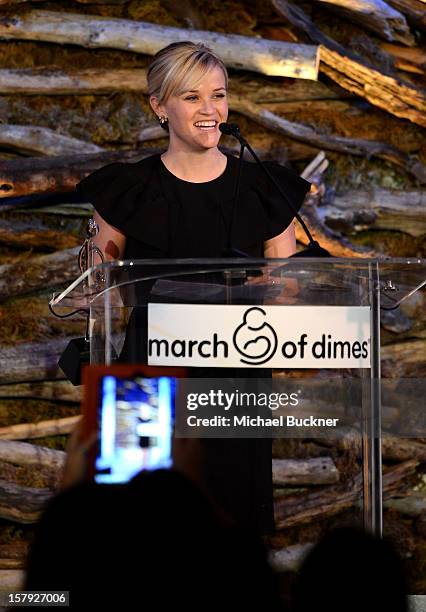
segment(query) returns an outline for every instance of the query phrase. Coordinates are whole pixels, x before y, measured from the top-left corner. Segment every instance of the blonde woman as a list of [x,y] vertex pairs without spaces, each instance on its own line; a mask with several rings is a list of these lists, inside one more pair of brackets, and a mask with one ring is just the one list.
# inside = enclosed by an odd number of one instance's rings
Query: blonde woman
[[[100,228],[96,243],[109,259],[182,258],[215,258],[223,256],[231,232],[231,246],[254,257],[287,257],[295,252],[293,215],[255,164],[243,162],[239,195],[230,232],[238,159],[222,153],[218,148],[220,136],[219,125],[228,118],[228,77],[226,67],[218,56],[202,44],[182,42],[172,44],[157,53],[148,70],[148,87],[150,104],[160,123],[169,134],[169,146],[163,154],[150,156],[136,163],[115,163],[100,169],[83,180],[78,186],[85,200],[92,202],[95,208],[94,217]],[[237,521],[267,533],[273,527],[270,440],[205,440],[206,459],[203,479],[211,496]],[[269,167],[298,210],[310,188],[310,184],[285,167],[270,162]],[[127,334],[121,360],[144,362],[146,357],[141,339],[146,333],[145,315],[134,318]]]

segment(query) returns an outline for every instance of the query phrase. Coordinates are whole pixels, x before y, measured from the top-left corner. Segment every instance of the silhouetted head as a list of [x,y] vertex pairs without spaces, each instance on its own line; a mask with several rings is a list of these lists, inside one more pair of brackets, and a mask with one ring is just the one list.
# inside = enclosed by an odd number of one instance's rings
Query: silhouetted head
[[407,608],[406,596],[407,590],[403,567],[396,552],[389,542],[374,537],[360,530],[352,528],[341,528],[331,532],[322,539],[305,560],[295,585],[293,603],[294,612],[304,612],[322,609],[332,612],[359,612],[363,610],[394,612],[406,612]]

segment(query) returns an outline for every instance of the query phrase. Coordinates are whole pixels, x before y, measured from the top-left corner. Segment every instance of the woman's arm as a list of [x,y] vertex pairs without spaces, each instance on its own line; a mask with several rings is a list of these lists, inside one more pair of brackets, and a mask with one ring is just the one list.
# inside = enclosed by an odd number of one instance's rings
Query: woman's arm
[[[123,259],[126,241],[126,238],[124,234],[116,228],[107,223],[95,210],[93,217],[99,228],[99,232],[93,240],[94,244],[101,250],[104,255],[106,261],[117,259]],[[94,263],[100,263],[100,260],[97,256],[97,261]]]
[[264,243],[264,258],[285,258],[293,255],[296,251],[296,240],[295,236],[294,223],[292,222],[282,233],[269,240]]

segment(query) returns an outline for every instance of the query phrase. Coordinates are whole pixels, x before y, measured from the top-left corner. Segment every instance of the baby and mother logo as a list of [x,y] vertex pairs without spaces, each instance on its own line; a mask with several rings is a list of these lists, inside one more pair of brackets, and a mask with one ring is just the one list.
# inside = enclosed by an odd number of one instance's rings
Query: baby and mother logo
[[261,365],[269,361],[275,353],[278,345],[278,337],[274,329],[266,320],[266,311],[259,307],[251,307],[244,313],[243,322],[238,326],[233,335],[233,343],[235,348],[242,356],[240,359],[242,363],[253,365]]
[[355,367],[370,368],[370,307],[348,306],[262,306],[179,304],[165,304],[153,303],[148,305],[148,364],[153,365],[175,365],[201,367],[241,367],[312,368],[325,367],[340,368]]

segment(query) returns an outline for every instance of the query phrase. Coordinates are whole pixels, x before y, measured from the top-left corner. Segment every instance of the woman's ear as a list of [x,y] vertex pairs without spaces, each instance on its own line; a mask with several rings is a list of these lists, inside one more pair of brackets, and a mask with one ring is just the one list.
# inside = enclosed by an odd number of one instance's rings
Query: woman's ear
[[159,99],[155,96],[150,96],[149,100],[151,107],[155,114],[159,117],[166,114],[165,113],[163,107],[158,100]]

